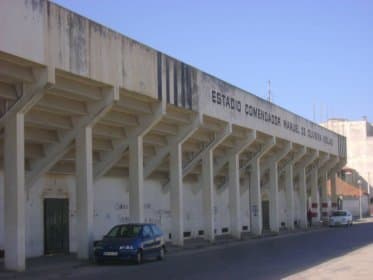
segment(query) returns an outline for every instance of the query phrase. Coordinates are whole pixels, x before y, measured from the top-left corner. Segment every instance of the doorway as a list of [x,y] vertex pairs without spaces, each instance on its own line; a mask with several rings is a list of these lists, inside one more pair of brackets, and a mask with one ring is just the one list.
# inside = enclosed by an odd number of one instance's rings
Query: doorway
[[44,254],[69,254],[69,212],[68,199],[50,198],[46,198],[44,201]]
[[270,229],[269,220],[269,202],[267,199],[266,201],[262,201],[262,220],[263,230],[268,230]]

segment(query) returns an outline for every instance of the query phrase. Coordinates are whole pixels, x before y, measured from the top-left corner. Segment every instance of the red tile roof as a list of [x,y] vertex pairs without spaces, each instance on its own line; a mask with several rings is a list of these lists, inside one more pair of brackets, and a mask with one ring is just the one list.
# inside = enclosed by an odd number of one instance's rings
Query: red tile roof
[[[352,185],[344,181],[338,177],[337,176],[336,181],[337,195],[340,195],[354,197],[359,197],[360,195],[360,191],[359,187]],[[331,189],[330,180],[329,180],[327,185],[328,193],[331,194]],[[362,195],[364,195],[364,193],[362,190]]]

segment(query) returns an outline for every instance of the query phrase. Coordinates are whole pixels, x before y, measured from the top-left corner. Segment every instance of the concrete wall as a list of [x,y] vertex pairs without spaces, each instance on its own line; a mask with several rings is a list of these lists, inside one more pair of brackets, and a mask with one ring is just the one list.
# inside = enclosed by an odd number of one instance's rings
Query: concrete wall
[[[69,198],[70,234],[70,251],[75,252],[77,247],[75,234],[76,230],[75,176],[45,175],[35,184],[27,198],[26,243],[28,257],[43,255],[43,198]],[[114,224],[129,222],[128,195],[128,182],[126,178],[104,177],[94,184],[94,240],[100,239]],[[144,195],[145,221],[158,224],[164,232],[167,238],[170,231],[170,207],[169,194],[159,182],[147,180],[144,187]],[[184,183],[184,232],[191,232],[191,237],[198,237],[198,231],[204,229],[202,210],[202,193],[199,184]],[[222,228],[230,228],[228,188],[223,189],[215,189],[215,219],[217,234],[222,234]],[[241,213],[242,225],[250,227],[250,220],[249,193],[246,186],[242,183],[241,190]],[[286,222],[287,208],[284,188],[279,189],[279,222]],[[3,174],[0,175],[0,249],[3,248],[3,185]],[[351,211],[354,216],[359,216],[359,199],[344,198],[343,207]],[[299,191],[294,191],[295,220],[299,220]],[[364,195],[362,203],[363,213],[368,213],[368,199]],[[263,189],[263,195],[267,196],[267,190]]]
[[[26,226],[26,249],[27,257],[39,256],[44,254],[43,209],[43,198],[69,198],[69,211],[70,251],[75,252],[77,247],[76,240],[76,209],[75,176],[47,175],[40,178],[33,187],[27,198],[26,207],[27,211]],[[129,222],[128,188],[129,184],[127,178],[103,177],[94,184],[94,240],[100,239],[114,224]],[[168,238],[170,231],[170,207],[169,194],[159,182],[147,180],[144,187],[144,201],[145,221],[158,224]],[[204,229],[202,210],[202,193],[199,184],[184,183],[184,232],[191,232],[191,237],[197,237],[199,231]],[[220,190],[216,189],[215,196],[215,218],[217,234],[222,234],[222,228],[230,228],[228,201],[228,189]],[[247,189],[242,188],[241,205],[242,221],[250,230],[249,209],[249,198]],[[0,249],[3,248],[4,227],[3,220],[3,211],[0,211]],[[0,210],[3,210],[3,175],[0,173]]]
[[192,97],[193,79],[195,69],[143,44],[122,35],[79,15],[48,1],[40,0],[13,1],[6,0],[0,2],[0,52],[8,53],[54,69],[72,73],[110,85],[118,86],[129,91],[143,94],[155,98],[165,98],[171,104],[196,110],[196,97]]
[[[372,124],[365,120],[355,121],[342,120],[334,119],[322,124],[323,126],[340,134],[345,136],[347,140],[347,166],[356,170],[363,180],[362,186],[364,191],[368,190],[368,185],[373,186],[373,137],[370,135],[373,128]],[[357,177],[353,184],[357,185]]]
[[156,65],[158,52],[131,40],[98,24],[47,1],[13,1],[7,0],[0,2],[0,34],[2,39],[0,43],[0,50],[13,54],[38,63],[86,77],[105,83],[115,85],[119,84],[131,91],[142,93],[156,98],[157,88],[157,72]]
[[[353,217],[357,217],[358,218],[360,216],[359,199],[357,198],[344,197],[343,200],[343,209],[349,210],[352,213]],[[363,217],[364,217],[368,216],[369,212],[368,196],[363,196],[362,199],[362,213]]]
[[285,193],[285,189],[280,189],[279,192],[279,225],[281,228],[281,223],[285,223],[285,226],[287,221],[286,215],[287,217],[287,207]]
[[250,231],[250,202],[249,189],[249,185],[248,178],[245,178],[243,183],[241,184],[240,189],[240,200],[241,216],[241,220],[242,226],[247,226],[247,230]]
[[[77,247],[76,240],[76,207],[75,180],[74,176],[66,176],[48,175],[42,177],[34,186],[27,198],[26,207],[27,216],[26,221],[26,247],[27,257],[38,256],[43,255],[43,198],[69,198],[69,203],[70,251],[75,252]],[[104,177],[95,183],[94,188],[94,239],[101,239],[104,234],[115,224],[128,222],[129,218],[128,201],[128,180],[119,178],[109,177]],[[160,225],[168,237],[170,225],[169,216],[169,193],[163,193],[161,185],[157,182],[153,181],[146,181],[144,197],[145,220]],[[0,214],[0,248],[3,248],[3,218]],[[0,192],[0,209],[3,209],[3,184],[1,179]],[[187,201],[186,205],[193,203]]]
[[298,222],[298,226],[299,226],[299,222],[301,218],[300,213],[300,206],[301,208],[300,201],[300,194],[299,190],[296,190],[294,193],[294,217],[297,222]]
[[224,188],[220,189],[216,189],[215,194],[215,220],[216,234],[222,234],[222,229],[225,228],[230,228],[229,206],[229,195],[228,188]]
[[183,202],[184,210],[184,232],[191,232],[191,237],[197,237],[198,230],[202,230],[204,228],[203,217],[202,212],[203,214],[203,207],[202,192],[199,184],[191,184],[186,183],[184,186],[184,198]]
[[47,17],[46,0],[41,3],[37,1],[18,1],[6,0],[0,2],[0,51],[10,53],[16,56],[25,58],[32,61],[42,64],[47,64],[46,53],[47,50],[46,45],[48,40],[46,35],[47,29]]
[[[69,211],[70,251],[75,252],[77,247],[76,240],[76,209],[75,176],[45,175],[38,180],[27,197],[26,207],[27,211],[26,226],[26,249],[27,257],[39,256],[44,254],[43,209],[43,198],[69,198]],[[124,223],[129,221],[128,189],[129,183],[127,178],[103,177],[94,184],[94,239],[99,240],[115,224]],[[159,224],[168,239],[170,231],[170,209],[169,192],[165,190],[159,182],[147,180],[144,186],[144,201],[145,221]],[[199,184],[184,183],[184,232],[191,232],[191,237],[197,237],[199,231],[204,229],[202,192]],[[215,212],[216,232],[219,236],[224,228],[230,228],[229,207],[229,193],[227,188],[223,189],[215,189]],[[241,186],[241,211],[242,225],[247,227],[250,231],[249,196],[247,186]],[[286,221],[286,208],[284,191],[280,191],[279,200],[280,221]],[[0,249],[3,248],[3,211],[0,211]],[[0,210],[3,210],[3,174],[0,174]]]

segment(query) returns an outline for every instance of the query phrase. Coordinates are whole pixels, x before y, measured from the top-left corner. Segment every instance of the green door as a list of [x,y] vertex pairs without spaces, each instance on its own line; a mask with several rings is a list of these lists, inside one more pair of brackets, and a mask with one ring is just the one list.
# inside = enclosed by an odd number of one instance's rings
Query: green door
[[49,198],[44,200],[44,246],[45,254],[65,254],[69,253],[69,216],[68,199],[55,199]]
[[268,230],[270,229],[269,222],[269,201],[262,201],[262,218],[263,226],[263,230]]

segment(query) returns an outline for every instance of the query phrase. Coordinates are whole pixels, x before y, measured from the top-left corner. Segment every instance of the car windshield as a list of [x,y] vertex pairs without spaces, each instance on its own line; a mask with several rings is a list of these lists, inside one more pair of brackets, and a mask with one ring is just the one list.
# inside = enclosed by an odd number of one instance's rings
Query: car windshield
[[347,213],[344,211],[335,211],[337,212],[333,212],[332,216],[347,216]]
[[137,237],[141,229],[141,226],[139,225],[120,225],[113,228],[112,228],[106,236],[108,237],[121,238],[132,238]]

